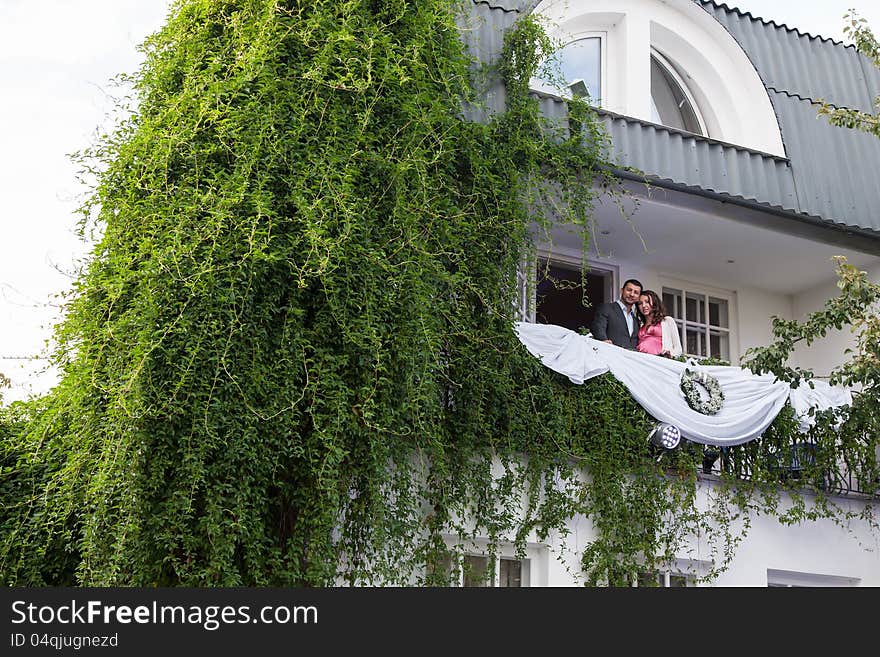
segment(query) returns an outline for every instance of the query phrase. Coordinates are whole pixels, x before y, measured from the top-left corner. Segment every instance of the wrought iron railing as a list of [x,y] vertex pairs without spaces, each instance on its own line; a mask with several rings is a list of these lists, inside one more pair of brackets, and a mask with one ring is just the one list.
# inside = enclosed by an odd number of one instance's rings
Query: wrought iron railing
[[765,479],[776,480],[781,484],[792,485],[808,489],[820,490],[830,495],[866,498],[880,498],[880,477],[873,475],[873,479],[867,480],[866,476],[858,476],[846,463],[828,464],[822,465],[817,457],[818,447],[816,443],[804,440],[795,440],[790,444],[777,449],[769,448],[748,450],[735,447],[703,447],[702,474],[711,475],[732,474],[740,479],[751,480],[758,469],[757,459],[761,460],[760,467]]

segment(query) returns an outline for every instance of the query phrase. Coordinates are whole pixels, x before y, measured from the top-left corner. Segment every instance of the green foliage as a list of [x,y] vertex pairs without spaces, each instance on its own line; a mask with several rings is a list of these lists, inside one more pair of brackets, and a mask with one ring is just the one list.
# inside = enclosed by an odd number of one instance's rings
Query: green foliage
[[[809,314],[803,321],[791,321],[773,317],[774,342],[767,346],[750,350],[742,363],[756,373],[770,372],[794,385],[810,385],[804,381],[814,377],[811,371],[789,366],[787,362],[797,344],[809,345],[826,336],[831,329],[840,330],[846,327],[855,335],[855,347],[846,351],[847,359],[831,372],[828,382],[853,388],[853,404],[838,411],[825,411],[815,416],[816,424],[800,442],[815,445],[815,462],[810,464],[806,474],[819,488],[833,490],[841,485],[837,481],[841,466],[855,477],[861,491],[876,494],[880,489],[880,468],[877,461],[877,451],[880,444],[880,326],[880,284],[870,282],[866,272],[849,265],[844,257],[836,257],[839,295],[828,300],[822,309]],[[784,461],[791,457],[782,452],[779,457]],[[778,447],[790,450],[791,444]]]
[[[841,127],[859,130],[880,137],[880,115],[849,108],[838,107],[822,101],[818,114],[826,116],[831,124]],[[843,31],[852,41],[857,50],[871,61],[875,67],[880,67],[880,45],[864,18],[860,18],[855,10],[850,10],[844,17],[847,23]],[[880,108],[880,98],[874,98],[874,108]]]
[[[304,585],[441,582],[449,537],[462,549],[475,536],[489,537],[489,550],[562,536],[574,516],[588,517],[598,533],[581,558],[586,583],[622,583],[628,574],[669,560],[690,536],[709,539],[723,568],[739,538],[731,529],[750,507],[773,508],[774,475],[719,490],[703,512],[695,504],[698,450],[683,449],[659,461],[646,444],[653,421],[609,375],[576,387],[529,356],[512,332],[517,265],[530,247],[531,229],[563,221],[588,226],[596,179],[602,186],[604,136],[583,103],[573,102],[567,130],[544,123],[528,93],[528,80],[549,46],[537,23],[525,17],[507,34],[500,72],[507,86],[508,110],[481,124],[463,119],[462,107],[475,104],[473,67],[460,42],[454,2],[180,0],[164,28],[146,43],[146,64],[134,79],[140,102],[130,118],[83,158],[99,182],[84,210],[83,230],[102,233],[58,333],[63,380],[48,397],[3,410],[0,559],[3,582],[30,585]],[[730,452],[734,460],[791,440],[794,421],[783,413],[761,442]]]

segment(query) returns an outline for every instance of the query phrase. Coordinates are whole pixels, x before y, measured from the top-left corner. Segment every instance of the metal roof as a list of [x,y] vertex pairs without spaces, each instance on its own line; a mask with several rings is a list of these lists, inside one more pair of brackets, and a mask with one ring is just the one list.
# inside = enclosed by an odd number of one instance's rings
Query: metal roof
[[[880,91],[880,72],[853,47],[763,20],[726,5],[704,0],[693,1],[717,19],[740,44],[766,86],[779,122],[787,159],[607,112],[598,112],[612,139],[612,160],[621,168],[634,168],[657,180],[669,181],[685,189],[704,190],[801,217],[808,217],[838,228],[845,227],[863,235],[880,239],[880,185],[875,172],[880,171],[880,139],[856,131],[834,127],[817,115],[815,101],[822,98],[836,105],[871,111],[871,101]],[[462,20],[463,38],[475,59],[484,64],[494,63],[500,55],[504,32],[537,3],[532,0],[474,0],[465,3],[466,15]],[[498,80],[488,80],[483,90],[485,110],[469,109],[468,116],[477,120],[504,107],[504,91]],[[565,101],[536,93],[545,116],[561,121],[566,119]]]
[[816,114],[816,108],[808,102],[785,94],[773,93],[771,97],[778,116],[796,187],[799,212],[819,217],[833,223],[876,231],[880,238],[880,181],[877,174],[880,169],[880,138],[859,131],[834,127]]
[[765,84],[769,89],[812,100],[823,99],[837,106],[872,111],[872,101],[880,89],[880,76],[869,60],[857,52],[855,48],[826,38],[808,35],[792,28],[754,17],[735,8],[705,0],[697,0],[697,4],[701,6],[725,27],[747,54]]
[[[816,101],[823,100],[837,106],[873,112],[873,100],[880,91],[880,71],[851,45],[803,33],[796,29],[757,18],[736,8],[706,0],[694,0],[724,26],[748,56],[765,85],[777,116],[786,153],[790,161],[797,197],[796,212],[821,218],[830,223],[875,232],[880,238],[880,215],[875,211],[880,205],[880,193],[876,173],[880,168],[880,139],[858,131],[831,126],[825,118],[817,116]],[[716,183],[716,171],[708,174],[707,184]]]
[[[655,177],[665,179],[689,187],[701,187],[710,191],[750,200],[791,211],[798,211],[799,207],[791,165],[786,159],[703,138],[683,132],[601,111],[600,117],[611,137],[611,160],[621,167],[633,167]],[[712,172],[711,178],[706,175],[707,171]]]

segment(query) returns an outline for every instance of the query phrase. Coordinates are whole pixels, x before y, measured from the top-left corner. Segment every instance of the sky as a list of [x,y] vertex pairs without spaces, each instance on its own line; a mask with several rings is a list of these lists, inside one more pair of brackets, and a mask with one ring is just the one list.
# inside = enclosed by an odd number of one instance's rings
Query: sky
[[[89,190],[77,180],[78,167],[68,156],[95,143],[97,133],[113,126],[114,97],[125,96],[126,89],[112,84],[116,74],[135,71],[143,59],[136,47],[163,23],[170,3],[165,0],[0,0],[0,198],[4,199],[0,210],[0,371],[12,380],[12,387],[2,392],[5,403],[45,392],[57,381],[57,374],[47,366],[46,347],[60,313],[60,295],[70,289],[76,270],[89,248],[76,234],[77,208]],[[740,0],[726,4],[811,34],[843,41],[843,16],[852,6],[880,32],[880,2],[873,0]]]

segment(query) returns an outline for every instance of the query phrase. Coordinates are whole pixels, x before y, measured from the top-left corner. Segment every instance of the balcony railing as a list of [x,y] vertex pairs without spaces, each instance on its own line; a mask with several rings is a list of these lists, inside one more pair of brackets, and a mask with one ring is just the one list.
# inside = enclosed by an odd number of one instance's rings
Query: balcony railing
[[817,464],[818,445],[814,442],[798,440],[777,449],[748,450],[737,447],[718,447],[704,446],[703,452],[702,474],[710,476],[725,473],[750,481],[756,469],[756,460],[760,458],[763,472],[783,484],[791,484],[822,491],[830,495],[864,498],[880,498],[880,477],[875,477],[873,481],[867,481],[855,475],[845,463],[840,463],[835,467],[822,467]]

